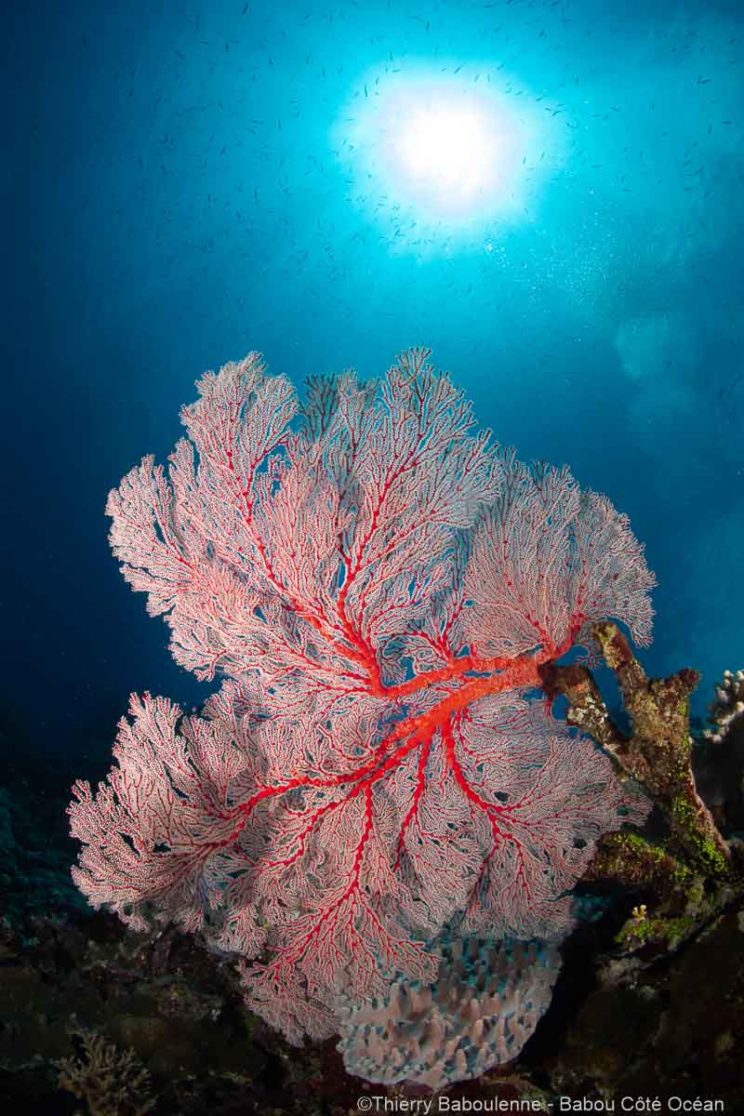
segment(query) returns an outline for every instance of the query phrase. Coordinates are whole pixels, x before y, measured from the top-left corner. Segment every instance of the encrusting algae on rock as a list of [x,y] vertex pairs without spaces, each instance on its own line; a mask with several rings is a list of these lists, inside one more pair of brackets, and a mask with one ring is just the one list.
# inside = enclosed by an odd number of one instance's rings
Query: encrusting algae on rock
[[607,665],[615,675],[631,728],[626,734],[613,721],[594,678],[587,668],[579,664],[565,666],[549,665],[544,672],[545,686],[553,695],[562,694],[568,701],[567,721],[590,735],[614,759],[622,779],[634,781],[649,797],[664,819],[666,832],[658,841],[631,830],[604,835],[585,880],[611,879],[648,894],[648,903],[635,907],[617,937],[618,944],[630,952],[651,945],[663,949],[675,948],[744,893],[744,854],[740,840],[725,839],[698,790],[693,767],[693,738],[690,731],[689,698],[700,677],[694,670],[684,669],[665,679],[649,679],[616,623],[604,622],[593,625],[592,632]]

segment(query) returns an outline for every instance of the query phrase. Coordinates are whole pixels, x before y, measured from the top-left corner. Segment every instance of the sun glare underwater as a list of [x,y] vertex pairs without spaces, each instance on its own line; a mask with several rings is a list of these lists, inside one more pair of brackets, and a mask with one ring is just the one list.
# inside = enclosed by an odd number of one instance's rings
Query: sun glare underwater
[[504,73],[503,66],[439,60],[435,69],[429,61],[404,58],[364,73],[334,130],[332,139],[340,160],[350,173],[355,204],[374,219],[395,248],[427,242],[432,252],[482,241],[485,233],[518,221],[534,219],[540,189],[550,172],[563,163],[565,153],[562,132],[549,123],[544,96],[532,94]]

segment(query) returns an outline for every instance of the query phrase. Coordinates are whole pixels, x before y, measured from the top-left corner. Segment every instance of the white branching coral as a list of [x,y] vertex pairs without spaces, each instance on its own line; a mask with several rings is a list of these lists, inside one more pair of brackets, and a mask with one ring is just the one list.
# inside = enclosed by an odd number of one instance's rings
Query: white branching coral
[[706,739],[713,743],[720,743],[728,734],[734,722],[744,714],[744,669],[733,672],[726,669],[721,680],[717,685],[715,690],[716,698],[709,708],[709,717],[712,727],[706,731],[704,735]]

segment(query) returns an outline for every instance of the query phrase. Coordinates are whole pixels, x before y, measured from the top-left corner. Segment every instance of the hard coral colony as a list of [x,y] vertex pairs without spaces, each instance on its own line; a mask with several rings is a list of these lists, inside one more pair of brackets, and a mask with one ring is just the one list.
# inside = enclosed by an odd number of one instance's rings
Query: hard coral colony
[[135,929],[156,922],[172,922],[243,958],[246,1003],[294,1042],[340,1033],[348,1069],[372,1080],[423,1082],[433,1087],[472,1076],[516,1055],[548,1004],[559,964],[557,945],[571,925],[571,889],[589,864],[599,835],[643,816],[595,745],[553,718],[540,688],[543,669],[590,635],[590,624],[609,616],[622,620],[641,645],[650,639],[652,578],[627,522],[602,495],[580,489],[567,470],[525,465],[475,430],[470,405],[449,379],[427,365],[427,350],[410,350],[380,382],[359,382],[352,373],[309,381],[303,405],[284,376],[267,376],[257,353],[202,377],[199,400],[181,413],[188,436],[177,443],[167,471],[146,457],[108,498],[112,547],[132,588],[148,593],[148,612],[167,618],[175,660],[203,679],[226,678],[199,716],[186,716],[166,698],[134,697],[114,748],[115,767],[96,792],[80,781],[69,809],[73,834],[84,844],[74,879],[94,906],[108,905]]

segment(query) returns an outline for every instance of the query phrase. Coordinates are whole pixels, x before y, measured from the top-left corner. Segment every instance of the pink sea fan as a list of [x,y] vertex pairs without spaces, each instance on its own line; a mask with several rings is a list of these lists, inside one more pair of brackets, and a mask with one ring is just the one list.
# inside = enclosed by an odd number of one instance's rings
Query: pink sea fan
[[432,982],[440,962],[426,945],[456,921],[481,938],[559,938],[570,923],[569,892],[586,867],[598,835],[644,813],[628,803],[606,757],[553,719],[539,693],[541,668],[587,637],[589,623],[611,616],[626,623],[640,643],[649,639],[651,576],[628,524],[603,497],[581,491],[566,469],[526,468],[475,431],[470,406],[448,378],[433,372],[425,350],[412,350],[378,383],[360,384],[352,374],[312,381],[301,408],[287,379],[267,376],[257,354],[203,378],[198,402],[182,411],[189,437],[178,442],[167,471],[146,458],[109,497],[112,545],[130,585],[148,593],[149,612],[166,616],[174,658],[202,678],[227,677],[200,717],[186,717],[165,699],[135,698],[114,750],[117,765],[95,794],[81,782],[70,810],[73,833],[84,845],[75,879],[94,905],[108,904],[136,926],[156,917],[196,930],[251,962],[245,977],[248,1002],[295,1041],[334,1033],[339,1002],[384,995],[392,980]]

